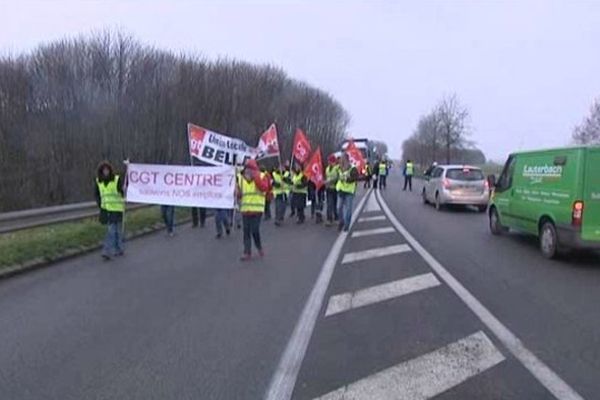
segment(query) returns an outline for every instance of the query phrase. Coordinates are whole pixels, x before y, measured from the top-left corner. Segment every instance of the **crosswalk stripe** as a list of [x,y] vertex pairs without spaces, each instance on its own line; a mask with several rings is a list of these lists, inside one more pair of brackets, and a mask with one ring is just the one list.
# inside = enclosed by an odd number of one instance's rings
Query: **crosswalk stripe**
[[325,316],[330,316],[353,309],[374,304],[416,292],[440,285],[439,280],[431,273],[424,274],[391,282],[374,286],[356,291],[351,293],[345,293],[332,296],[329,301]]
[[372,194],[369,198],[363,212],[370,212],[381,211],[381,208],[378,203],[376,197]]
[[387,218],[383,215],[378,215],[380,216],[367,217],[363,217],[358,219],[359,224],[360,223],[365,222],[377,221],[384,220]]
[[437,350],[379,372],[320,397],[314,400],[367,400],[371,399],[388,400],[400,399],[407,400],[426,400],[444,392],[478,374],[489,369],[506,359],[483,332],[480,331]]
[[411,249],[408,245],[404,244],[395,245],[371,249],[366,250],[357,252],[347,253],[343,256],[342,264],[344,264],[363,260],[382,257],[397,254],[411,251]]
[[392,233],[396,231],[393,227],[385,227],[383,228],[378,228],[366,230],[358,231],[354,231],[351,236],[352,237],[360,237],[374,235],[388,233]]

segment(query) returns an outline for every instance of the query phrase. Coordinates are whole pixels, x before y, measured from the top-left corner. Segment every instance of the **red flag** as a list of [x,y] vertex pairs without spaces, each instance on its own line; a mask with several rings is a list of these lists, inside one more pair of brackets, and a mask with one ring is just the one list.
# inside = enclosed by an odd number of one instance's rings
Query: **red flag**
[[356,167],[360,174],[366,166],[366,161],[361,151],[357,148],[352,139],[351,138],[346,149],[346,154],[348,154],[349,160],[352,165]]
[[200,149],[201,149],[206,131],[204,128],[188,123],[188,132],[189,148],[191,156],[198,157],[200,154]]
[[305,163],[309,156],[311,151],[311,146],[309,141],[306,137],[304,133],[301,129],[297,129],[295,134],[293,148],[293,156],[301,163]]
[[261,159],[279,155],[280,153],[279,149],[278,136],[277,130],[275,124],[271,124],[271,125],[261,136],[258,143],[257,148],[259,153],[257,159]]
[[304,170],[304,174],[313,182],[319,190],[324,184],[324,177],[322,159],[320,147],[318,147],[311,157],[306,166]]

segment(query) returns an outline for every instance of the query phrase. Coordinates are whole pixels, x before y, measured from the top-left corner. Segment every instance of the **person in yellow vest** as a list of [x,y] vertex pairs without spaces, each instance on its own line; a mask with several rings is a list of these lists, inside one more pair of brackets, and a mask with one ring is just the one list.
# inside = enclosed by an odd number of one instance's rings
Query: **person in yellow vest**
[[359,176],[357,169],[351,165],[347,154],[344,154],[341,159],[339,177],[336,188],[338,193],[339,209],[339,221],[338,230],[344,230],[346,233],[350,228],[353,204],[357,183]]
[[305,221],[305,209],[307,201],[308,189],[308,180],[303,172],[303,165],[297,162],[294,166],[294,172],[292,176],[292,185],[293,207],[295,211],[295,215],[297,216],[297,224],[303,224]]
[[115,174],[114,169],[108,161],[102,161],[97,168],[97,176],[95,182],[95,196],[96,202],[100,209],[100,221],[103,225],[107,225],[107,231],[103,245],[102,256],[103,260],[109,260],[113,256],[120,256],[124,254],[122,232],[123,217],[125,209],[124,186],[124,177]]
[[284,220],[286,208],[287,198],[287,192],[288,186],[286,182],[289,180],[289,171],[285,169],[282,164],[279,169],[273,169],[272,175],[273,193],[275,197],[275,219],[274,224],[280,227]]
[[367,162],[364,167],[362,173],[362,174],[364,178],[364,188],[366,189],[370,188],[371,184],[371,177],[372,173],[370,164]]
[[379,179],[379,190],[386,189],[386,183],[388,170],[387,161],[383,160],[379,163],[378,169]]
[[409,159],[406,163],[405,165],[404,172],[404,187],[403,189],[405,192],[408,186],[409,188],[412,193],[412,178],[414,174],[414,166],[413,162]]
[[334,221],[338,219],[337,210],[337,191],[336,187],[339,176],[339,166],[337,157],[332,153],[328,158],[328,164],[325,171],[326,203],[327,203],[326,216],[326,221],[325,226],[332,226]]
[[252,239],[260,257],[264,256],[260,233],[260,228],[261,218],[265,208],[266,198],[266,194],[270,189],[270,183],[267,177],[262,175],[255,160],[251,159],[247,161],[242,173],[242,178],[238,183],[236,190],[239,201],[242,218],[244,252],[241,258],[242,261],[247,261],[251,259]]

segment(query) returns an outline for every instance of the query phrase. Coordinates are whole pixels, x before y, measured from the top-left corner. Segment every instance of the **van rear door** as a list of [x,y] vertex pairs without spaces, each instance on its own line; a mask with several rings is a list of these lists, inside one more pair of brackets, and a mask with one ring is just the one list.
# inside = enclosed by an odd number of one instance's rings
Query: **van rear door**
[[600,148],[592,148],[587,150],[586,159],[586,164],[584,180],[584,211],[582,231],[582,239],[592,241],[596,241],[600,242]]

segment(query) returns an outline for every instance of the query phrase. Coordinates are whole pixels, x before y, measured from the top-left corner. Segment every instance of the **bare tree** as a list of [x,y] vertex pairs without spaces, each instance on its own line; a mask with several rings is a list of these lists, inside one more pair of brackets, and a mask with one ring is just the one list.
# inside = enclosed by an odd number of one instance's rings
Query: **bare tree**
[[600,99],[596,99],[592,105],[589,114],[581,124],[575,127],[572,137],[575,143],[580,144],[600,144]]
[[467,109],[461,105],[456,95],[454,94],[444,98],[439,104],[434,112],[437,116],[438,127],[441,134],[441,141],[446,153],[446,162],[448,165],[451,161],[453,148],[461,148],[465,146],[469,132],[467,128],[467,121],[469,117],[469,113]]

